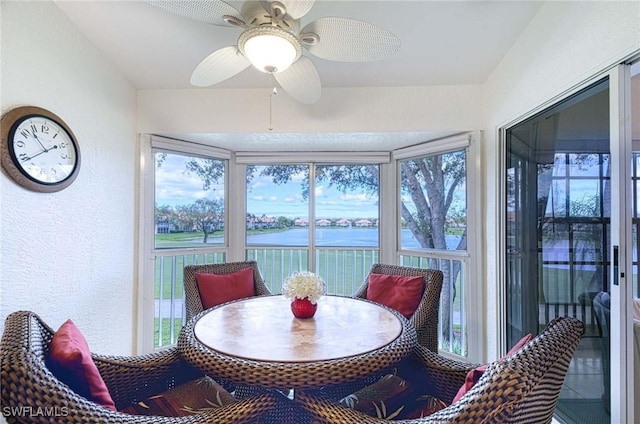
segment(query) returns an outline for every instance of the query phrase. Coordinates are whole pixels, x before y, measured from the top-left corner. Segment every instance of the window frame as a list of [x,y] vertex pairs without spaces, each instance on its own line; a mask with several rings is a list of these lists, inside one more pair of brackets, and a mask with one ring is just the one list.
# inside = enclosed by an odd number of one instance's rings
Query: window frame
[[[226,230],[229,219],[229,171],[231,160],[231,153],[225,150],[184,141],[170,139],[153,135],[141,134],[139,140],[140,173],[139,218],[138,245],[139,243],[138,289],[139,307],[137,313],[139,331],[137,335],[137,353],[141,354],[163,349],[166,347],[156,348],[154,344],[155,322],[155,266],[157,258],[171,252],[177,255],[184,255],[205,253],[210,251],[220,253],[228,257],[230,237]],[[198,247],[184,248],[170,248],[156,249],[154,236],[155,230],[155,151],[164,151],[171,153],[196,156],[226,161],[224,177],[225,184],[224,191],[224,207],[225,239],[223,244],[212,246],[211,249]]]
[[[394,166],[395,202],[394,230],[395,234],[393,249],[394,254],[393,263],[399,263],[402,256],[416,256],[464,261],[468,266],[463,280],[466,295],[462,307],[465,312],[467,331],[466,337],[467,345],[467,356],[461,356],[442,351],[440,354],[454,359],[479,363],[484,361],[484,353],[485,344],[482,325],[486,311],[483,309],[486,302],[488,286],[482,284],[484,272],[482,217],[482,206],[479,202],[482,188],[480,146],[482,131],[472,131],[394,151],[392,155],[392,162]],[[400,227],[401,192],[400,191],[401,181],[399,161],[457,151],[466,150],[466,163],[467,237],[467,251],[446,251],[426,249],[402,249]]]
[[[230,211],[246,210],[246,164],[259,164],[312,163],[316,164],[373,163],[380,165],[379,205],[399,205],[399,175],[397,162],[400,158],[436,152],[444,153],[446,148],[456,150],[461,143],[467,146],[467,175],[474,177],[467,180],[467,251],[463,253],[469,265],[465,278],[467,293],[466,303],[468,336],[467,340],[468,354],[466,360],[481,362],[485,355],[481,324],[484,320],[485,288],[480,284],[484,275],[482,250],[483,240],[481,208],[478,203],[482,187],[480,147],[482,132],[474,131],[434,141],[426,141],[420,145],[388,152],[314,152],[314,160],[309,162],[309,152],[233,152],[218,148],[146,134],[139,134],[139,147],[140,152],[138,246],[139,257],[138,276],[138,318],[137,353],[153,352],[154,314],[148,312],[154,310],[154,251],[153,238],[148,237],[149,231],[153,232],[154,218],[155,173],[151,167],[154,163],[153,148],[159,148],[171,151],[228,160],[225,172],[225,239],[224,249],[227,261],[240,261],[246,258],[246,220],[229,220]],[[379,230],[380,262],[396,264],[405,252],[399,249],[397,230],[394,225],[382,225]],[[379,207],[379,222],[397,222],[398,207]]]
[[[260,166],[297,164],[308,166],[310,175],[308,210],[309,224],[308,228],[309,234],[308,245],[300,248],[308,251],[307,262],[308,271],[317,272],[317,252],[328,248],[316,246],[316,204],[315,191],[316,179],[312,177],[315,172],[317,166],[330,165],[362,165],[369,164],[378,166],[380,182],[379,184],[378,219],[381,220],[381,194],[383,166],[388,165],[390,158],[390,153],[364,152],[360,154],[353,152],[342,152],[338,155],[320,152],[314,155],[315,160],[308,160],[308,154],[301,155],[296,152],[288,154],[271,154],[255,156],[251,154],[239,152],[236,157],[237,163],[244,168],[243,181],[245,182],[242,200],[246,208],[247,187],[246,182],[246,165]],[[246,244],[246,226],[243,226],[243,237],[236,242],[244,248],[244,255],[251,250],[259,249],[264,246]],[[382,249],[381,228],[378,226],[378,244],[375,248],[379,253]],[[287,250],[291,246],[285,246]],[[236,240],[231,242],[232,246]],[[277,293],[276,289],[271,291]],[[255,258],[249,257],[253,261]]]

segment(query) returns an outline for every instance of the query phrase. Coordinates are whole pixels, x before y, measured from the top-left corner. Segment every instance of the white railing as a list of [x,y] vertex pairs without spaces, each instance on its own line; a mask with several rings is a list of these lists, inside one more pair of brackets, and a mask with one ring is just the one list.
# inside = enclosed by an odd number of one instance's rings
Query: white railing
[[440,251],[413,251],[409,253],[399,255],[399,263],[404,266],[409,266],[423,268],[438,269],[442,271],[444,275],[443,286],[441,296],[439,324],[439,350],[460,356],[466,357],[468,350],[467,318],[464,306],[466,302],[466,277],[468,266],[468,257],[465,252],[451,251],[444,252]]
[[[342,248],[333,247],[327,248],[317,247],[315,260],[316,268],[314,272],[323,278],[327,284],[327,294],[351,296],[356,292],[363,282],[372,265],[379,260],[379,252],[377,248],[346,247]],[[273,294],[281,293],[283,283],[288,276],[297,271],[308,270],[308,262],[309,249],[297,247],[293,248],[275,247],[261,247],[257,248],[247,249],[247,259],[257,261],[265,282]]]
[[155,273],[155,304],[154,327],[154,347],[157,348],[175,344],[180,330],[185,322],[184,301],[183,270],[186,265],[225,262],[225,253],[221,251],[212,251],[204,252],[191,249],[184,251],[171,250],[164,252],[160,251],[156,252]]
[[[180,330],[184,324],[184,304],[183,269],[185,265],[224,262],[226,254],[222,251],[213,251],[203,252],[190,250],[182,252],[171,251],[156,253],[155,318],[155,339],[154,344],[156,348],[175,344]],[[441,297],[441,302],[447,302],[448,307],[441,303],[440,312],[440,349],[454,354],[465,356],[467,351],[466,317],[463,306],[465,302],[465,275],[467,267],[467,260],[463,258],[452,258],[440,257],[412,251],[410,255],[399,255],[399,265],[439,269],[445,274],[443,294],[450,293]],[[350,296],[355,294],[364,281],[372,265],[379,262],[379,250],[375,248],[332,248],[316,248],[316,271],[327,283],[327,294]],[[308,269],[309,249],[300,247],[258,247],[246,249],[246,260],[256,260],[265,283],[272,293],[281,294],[283,282],[291,273]]]

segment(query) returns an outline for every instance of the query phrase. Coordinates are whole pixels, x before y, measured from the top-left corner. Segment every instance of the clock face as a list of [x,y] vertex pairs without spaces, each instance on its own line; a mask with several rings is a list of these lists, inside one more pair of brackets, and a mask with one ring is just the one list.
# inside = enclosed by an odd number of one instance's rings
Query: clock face
[[78,155],[77,148],[71,135],[57,122],[47,117],[39,115],[27,115],[16,122],[9,135],[8,145],[10,155],[16,166],[26,177],[38,183],[45,184],[58,184],[64,181],[73,174],[78,162]]

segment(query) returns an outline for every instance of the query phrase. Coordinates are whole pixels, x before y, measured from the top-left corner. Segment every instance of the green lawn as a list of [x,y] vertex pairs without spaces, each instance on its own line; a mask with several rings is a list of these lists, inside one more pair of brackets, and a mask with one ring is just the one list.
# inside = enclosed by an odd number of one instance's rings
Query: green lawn
[[155,276],[156,280],[155,287],[155,299],[160,299],[160,293],[162,292],[162,299],[182,298],[184,293],[183,282],[183,270],[185,266],[194,264],[213,263],[224,262],[224,253],[201,253],[197,254],[170,256],[158,256],[156,259],[156,269]]
[[154,338],[154,347],[167,346],[176,343],[179,333],[182,327],[182,318],[175,318],[173,324],[174,336],[173,341],[171,337],[170,326],[170,318],[162,318],[162,343],[160,344],[158,343],[159,339],[159,330],[158,325],[159,321],[156,317],[155,321]]

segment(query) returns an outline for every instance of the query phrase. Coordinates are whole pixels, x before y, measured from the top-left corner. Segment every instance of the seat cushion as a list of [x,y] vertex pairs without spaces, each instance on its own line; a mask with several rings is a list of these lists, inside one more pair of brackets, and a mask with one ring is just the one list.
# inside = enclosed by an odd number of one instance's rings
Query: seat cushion
[[227,274],[196,273],[195,275],[202,304],[204,309],[207,309],[229,301],[254,296],[255,292],[253,276],[253,269],[251,267]]
[[183,384],[125,408],[120,411],[121,412],[133,415],[160,416],[173,417],[184,416],[203,412],[205,410],[217,408],[237,401],[232,395],[210,377],[205,376],[198,379]]
[[[485,364],[469,371],[465,377],[465,381],[454,398],[453,401],[454,403],[464,396],[477,382],[483,374],[488,368],[489,364]],[[508,353],[498,360],[503,360],[507,358],[515,353],[533,338],[532,334],[529,333],[521,339],[510,349]]]
[[400,312],[407,318],[411,318],[419,305],[423,295],[424,285],[422,276],[407,277],[403,276],[371,273],[368,278],[367,299],[390,307]]
[[377,382],[339,400],[341,404],[372,416],[392,420],[420,418],[428,415],[447,406],[445,402],[427,394],[420,393],[407,381],[393,374],[382,376]]
[[107,387],[92,358],[87,341],[74,323],[69,319],[62,325],[54,335],[50,344],[47,356],[48,366],[54,375],[78,394],[98,404],[115,411],[116,409]]

